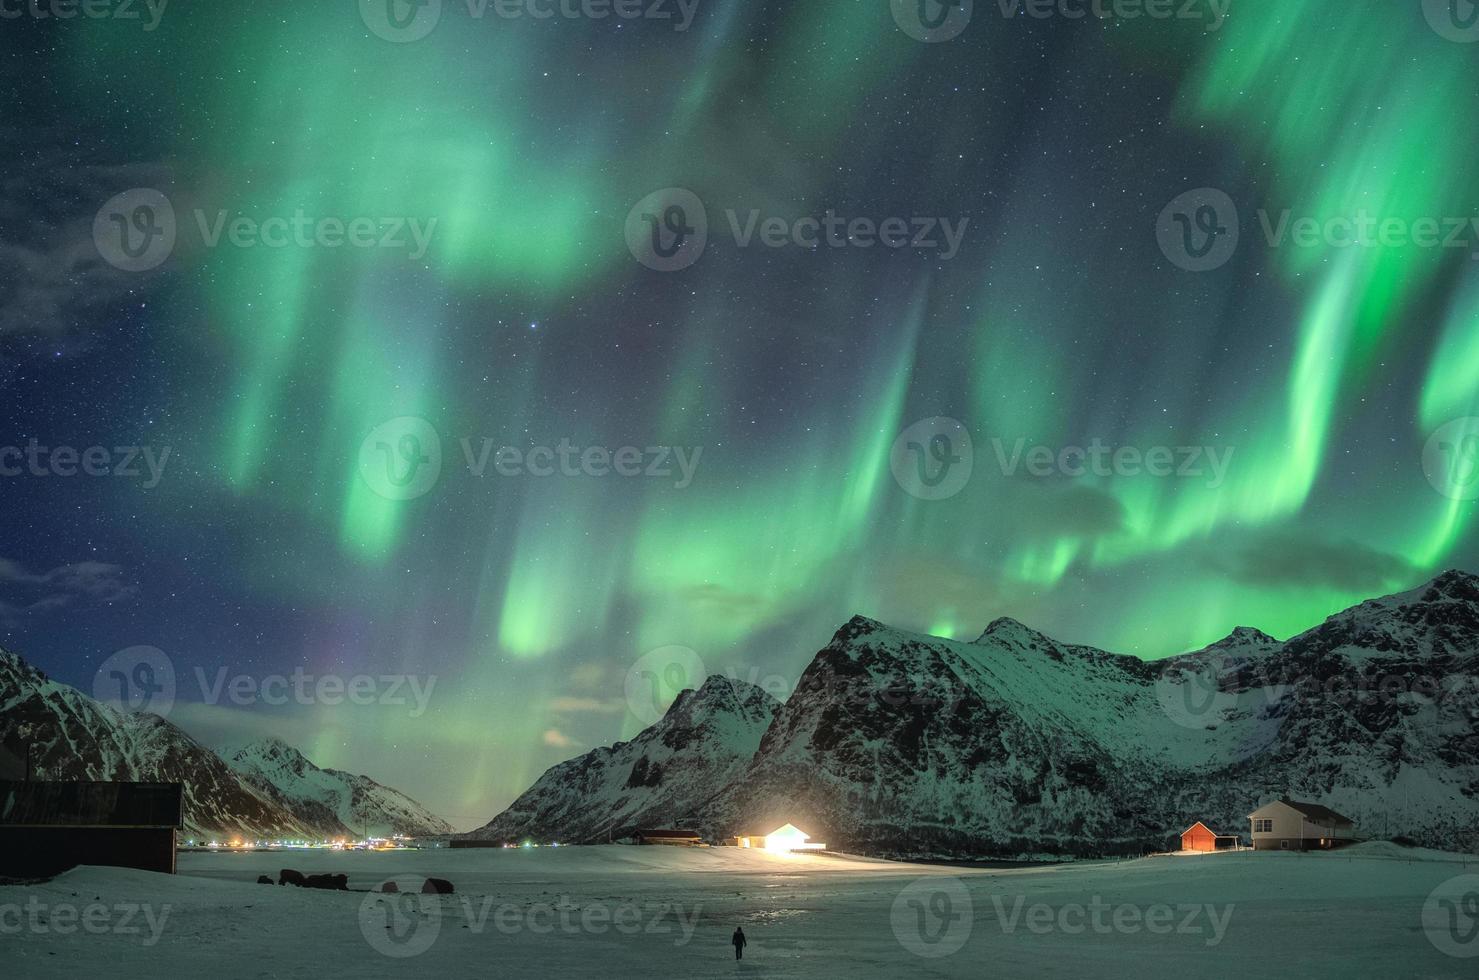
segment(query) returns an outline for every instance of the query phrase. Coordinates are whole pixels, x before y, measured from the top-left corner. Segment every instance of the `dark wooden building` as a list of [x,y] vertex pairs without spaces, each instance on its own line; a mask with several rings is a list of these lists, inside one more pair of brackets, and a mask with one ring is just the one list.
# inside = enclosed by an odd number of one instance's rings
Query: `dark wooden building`
[[0,783],[0,877],[46,877],[82,864],[122,867],[168,873],[175,872],[176,835],[183,823],[183,786],[165,783],[8,781]]
[[31,776],[29,764],[29,746],[23,743],[14,742],[0,744],[0,781],[21,781],[28,780]]
[[703,842],[699,834],[695,831],[674,829],[638,829],[633,836],[638,844],[655,845],[702,846]]

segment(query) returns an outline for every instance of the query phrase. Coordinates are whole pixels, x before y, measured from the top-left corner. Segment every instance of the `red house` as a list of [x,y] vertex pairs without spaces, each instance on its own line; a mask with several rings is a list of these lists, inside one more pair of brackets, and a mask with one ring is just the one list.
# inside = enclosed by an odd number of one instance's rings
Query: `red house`
[[1199,820],[1180,834],[1181,851],[1211,852],[1217,850],[1235,848],[1238,844],[1238,838],[1234,835],[1218,835]]

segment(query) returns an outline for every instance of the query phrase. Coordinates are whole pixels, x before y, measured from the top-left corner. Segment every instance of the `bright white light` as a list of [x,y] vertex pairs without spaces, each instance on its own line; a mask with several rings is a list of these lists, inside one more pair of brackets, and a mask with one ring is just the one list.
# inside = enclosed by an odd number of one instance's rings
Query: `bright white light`
[[809,841],[809,834],[789,823],[768,834],[764,838],[764,849],[773,852],[787,852],[801,850],[825,850],[825,844]]

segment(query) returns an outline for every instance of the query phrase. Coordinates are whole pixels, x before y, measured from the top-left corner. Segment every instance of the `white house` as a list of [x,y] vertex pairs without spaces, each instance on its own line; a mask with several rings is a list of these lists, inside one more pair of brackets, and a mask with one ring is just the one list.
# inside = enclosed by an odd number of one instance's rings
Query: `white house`
[[736,846],[748,848],[759,848],[774,851],[825,850],[825,843],[809,841],[809,834],[788,823],[766,834],[745,834],[735,836]]
[[1324,805],[1280,799],[1259,808],[1249,815],[1254,849],[1272,849],[1295,850],[1328,849],[1353,843],[1356,839],[1354,822]]

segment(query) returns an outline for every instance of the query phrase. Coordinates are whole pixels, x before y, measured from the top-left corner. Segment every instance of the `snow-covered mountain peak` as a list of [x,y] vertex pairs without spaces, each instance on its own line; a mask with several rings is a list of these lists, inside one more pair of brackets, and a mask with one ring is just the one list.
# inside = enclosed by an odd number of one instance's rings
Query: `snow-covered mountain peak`
[[859,614],[855,614],[835,632],[832,639],[833,644],[844,643],[857,637],[875,633],[883,633],[892,632],[892,628],[881,622]]
[[51,683],[49,678],[40,670],[27,662],[19,656],[0,647],[0,685],[17,687],[23,682],[29,685],[35,685]]
[[1020,650],[1027,649],[1035,649],[1058,648],[1058,644],[1044,634],[1010,617],[1000,617],[990,623],[980,636],[973,642],[977,645],[991,643],[1010,646]]
[[[658,723],[632,739],[560,764],[476,836],[507,841],[529,836],[597,841],[635,826],[690,825],[719,837],[740,828],[792,820],[841,847],[919,853],[1099,853],[1155,847],[1194,818],[1233,828],[1260,801],[1285,792],[1336,807],[1369,832],[1384,827],[1425,840],[1472,840],[1478,787],[1474,745],[1454,742],[1451,732],[1471,729],[1479,661],[1479,606],[1471,592],[1479,579],[1447,573],[1417,591],[1361,604],[1287,643],[1247,626],[1200,650],[1155,662],[1055,640],[1012,619],[997,619],[972,643],[898,630],[863,616],[853,617],[817,652],[767,727],[733,708],[732,694],[747,687],[712,678]],[[716,724],[701,723],[712,706]]]
[[314,766],[299,750],[276,736],[267,736],[233,747],[220,747],[219,754],[236,770],[279,771],[300,774]]
[[[305,837],[341,836],[365,827],[382,825],[412,833],[449,833],[451,828],[412,800],[365,777],[320,770],[284,741],[273,736],[250,743],[229,756],[211,751],[167,719],[152,713],[127,714],[52,679],[16,655],[0,652],[0,741],[29,742],[37,778],[49,780],[118,780],[178,782],[184,785],[186,832],[194,836]],[[311,782],[310,792],[296,793]]]
[[716,673],[708,676],[697,691],[692,692],[696,701],[707,703],[719,703],[744,705],[772,703],[775,699],[761,688],[741,679]]
[[680,692],[656,726],[660,729],[695,729],[708,727],[717,720],[722,722],[735,718],[755,719],[763,715],[768,718],[778,705],[776,699],[760,688],[748,682],[720,674],[709,675],[697,690],[689,688]]
[[329,828],[336,835],[367,832],[373,834],[399,833],[416,836],[450,833],[450,825],[402,793],[362,775],[317,766],[293,746],[276,737],[268,736],[249,743],[230,753],[222,752],[228,764],[255,788],[284,807],[308,816],[316,826]]
[[1479,576],[1460,569],[1450,569],[1436,577],[1423,587],[1423,601],[1439,601],[1445,599],[1479,605]]
[[1288,647],[1302,653],[1314,650],[1362,659],[1373,654],[1421,659],[1430,657],[1471,656],[1479,646],[1479,576],[1452,569],[1415,589],[1363,602],[1329,617],[1324,623],[1291,640]]
[[692,815],[695,803],[709,798],[743,773],[781,704],[757,685],[718,674],[709,676],[699,688],[682,691],[659,721],[627,741],[596,749],[552,767],[509,808],[484,827],[467,835],[478,840],[517,841],[529,836],[571,841],[594,841],[624,837],[638,827],[680,824]]
[[1271,651],[1281,644],[1276,638],[1256,628],[1245,626],[1237,626],[1228,635],[1204,648],[1199,653],[1211,652],[1244,654]]
[[301,752],[277,736],[266,736],[236,744],[220,745],[219,752],[225,758],[245,757],[286,759],[303,758]]

